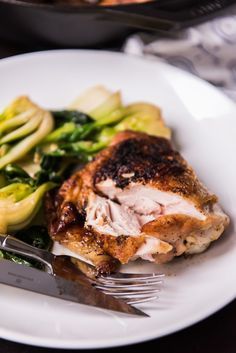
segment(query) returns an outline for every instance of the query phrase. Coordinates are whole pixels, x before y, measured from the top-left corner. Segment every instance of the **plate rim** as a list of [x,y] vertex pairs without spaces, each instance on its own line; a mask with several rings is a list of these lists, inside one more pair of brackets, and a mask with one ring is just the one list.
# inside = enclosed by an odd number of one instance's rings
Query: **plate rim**
[[[223,308],[234,300],[236,296],[236,289],[235,292],[220,300],[216,304],[212,301],[208,311],[204,310],[203,313],[199,310],[195,315],[191,315],[191,319],[187,317],[180,322],[168,326],[168,329],[161,330],[157,335],[154,329],[144,334],[139,334],[139,338],[132,333],[132,336],[124,339],[123,337],[120,338],[104,339],[97,341],[88,342],[88,339],[80,341],[81,340],[65,341],[57,341],[56,338],[52,339],[35,337],[35,336],[18,333],[0,327],[0,336],[5,339],[19,343],[22,343],[34,346],[53,348],[72,349],[87,349],[119,347],[144,342],[162,337],[174,333],[198,323],[206,319]],[[14,55],[9,57],[0,59],[0,70],[2,65],[13,63],[25,58],[34,59],[34,57],[51,55],[72,54],[110,55],[115,57],[130,58],[135,61],[139,61],[148,65],[157,65],[165,67],[169,67],[187,76],[192,79],[202,83],[214,90],[220,93],[222,97],[226,98],[230,102],[234,104],[233,101],[218,89],[211,84],[190,73],[166,63],[156,61],[151,58],[142,57],[118,52],[114,52],[103,50],[79,49],[58,49],[54,50],[49,50],[26,53]]]
[[[16,334],[13,330],[14,337],[8,334],[9,330],[5,330],[0,327],[0,334],[1,338],[17,343],[25,344],[37,347],[51,348],[68,349],[98,349],[111,348],[122,347],[135,344],[144,343],[148,341],[155,340],[173,334],[190,327],[203,321],[219,311],[231,303],[235,300],[235,295],[231,295],[229,299],[221,301],[223,302],[218,306],[213,305],[206,315],[203,316],[200,312],[190,320],[185,320],[185,322],[180,323],[176,329],[176,324],[172,325],[168,332],[165,332],[165,330],[160,334],[158,336],[154,335],[154,331],[150,331],[150,333],[144,337],[139,334],[139,338],[131,336],[131,338],[125,340],[123,339],[113,338],[109,340],[107,339],[99,340],[96,344],[84,343],[87,341],[83,341],[79,345],[77,340],[70,341],[65,344],[61,344],[62,342],[55,339],[49,340],[47,338],[47,344],[45,338],[37,338],[37,342],[35,339],[35,336],[22,334]],[[2,333],[6,333],[3,337]]]

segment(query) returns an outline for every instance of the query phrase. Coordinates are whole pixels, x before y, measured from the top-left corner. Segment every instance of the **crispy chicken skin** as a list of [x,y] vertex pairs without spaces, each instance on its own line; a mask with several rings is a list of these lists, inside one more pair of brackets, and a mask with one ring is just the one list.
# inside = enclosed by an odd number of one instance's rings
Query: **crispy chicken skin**
[[125,131],[116,136],[109,147],[98,154],[95,159],[66,181],[55,195],[48,195],[46,203],[49,231],[53,239],[58,241],[67,247],[90,258],[99,266],[109,268],[108,262],[114,265],[113,259],[117,259],[120,263],[125,263],[138,257],[159,263],[168,262],[175,256],[200,252],[206,249],[211,242],[220,236],[229,222],[228,216],[224,214],[217,202],[217,197],[213,194],[209,193],[199,180],[193,170],[181,156],[178,152],[173,149],[170,142],[166,139],[130,131]]
[[45,214],[48,226],[49,232],[53,240],[58,242],[73,252],[79,254],[90,261],[92,261],[96,267],[99,273],[110,273],[115,271],[119,265],[118,261],[107,254],[105,252],[91,231],[84,228],[84,216],[83,212],[79,213],[72,202],[62,202],[64,201],[59,192],[53,190],[46,195],[45,202]]

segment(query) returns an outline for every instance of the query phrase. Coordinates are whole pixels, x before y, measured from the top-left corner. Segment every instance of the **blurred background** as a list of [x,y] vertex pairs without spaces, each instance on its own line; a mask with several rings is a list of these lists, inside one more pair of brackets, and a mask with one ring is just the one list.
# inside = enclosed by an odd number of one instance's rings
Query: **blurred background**
[[26,52],[60,48],[84,48],[123,51],[130,54],[150,56],[167,62],[195,74],[221,88],[232,98],[236,99],[235,89],[236,73],[236,7],[235,0],[111,0],[0,0],[0,57]]
[[[134,55],[143,56],[168,63],[190,72],[206,80],[221,89],[232,99],[236,100],[236,0],[230,0],[124,0],[0,0],[0,58],[22,53],[51,49],[74,48],[121,51]],[[213,351],[224,353],[232,353],[236,351],[233,323],[236,313],[236,303],[235,301],[220,312],[198,324],[179,333],[137,346],[122,348],[122,351],[134,352],[139,348],[154,350],[160,353],[172,350],[183,353],[191,352],[202,353]],[[54,352],[50,349],[35,348],[0,340],[0,351],[11,353]],[[111,352],[118,352],[117,348]]]

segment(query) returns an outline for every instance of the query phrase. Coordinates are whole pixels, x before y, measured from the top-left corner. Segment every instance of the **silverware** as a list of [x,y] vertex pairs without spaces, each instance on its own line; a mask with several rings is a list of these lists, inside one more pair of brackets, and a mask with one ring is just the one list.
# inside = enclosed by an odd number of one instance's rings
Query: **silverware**
[[23,289],[42,294],[74,302],[76,303],[88,305],[134,315],[143,316],[149,316],[136,308],[129,305],[122,300],[109,296],[98,290],[92,287],[90,283],[85,281],[82,277],[81,283],[68,280],[55,275],[48,274],[47,272],[41,271],[24,265],[20,265],[8,260],[0,260],[0,283]]
[[164,274],[139,274],[123,273],[119,273],[111,276],[100,276],[94,280],[92,282],[96,288],[102,290],[105,294],[124,299],[129,304],[138,304],[153,301],[158,299],[158,295]]
[[[53,272],[49,273],[42,271],[23,265],[19,265],[7,260],[0,260],[0,283],[5,284],[19,288],[29,290],[38,293],[78,303],[97,307],[134,315],[143,316],[149,316],[137,308],[136,308],[128,304],[123,300],[108,295],[93,287],[88,278],[78,270],[69,259],[65,260],[64,258],[62,263],[56,261],[53,265]],[[32,258],[29,254],[29,248],[27,251],[23,249],[26,244],[12,237],[8,236],[0,235],[0,248],[4,250],[14,252],[22,255],[24,251],[24,255]],[[60,269],[60,276],[57,275],[58,269],[61,264],[63,264],[63,270]],[[39,249],[33,248],[36,253],[42,251]],[[53,254],[46,252],[50,258]],[[38,260],[42,262],[39,255]]]
[[[61,255],[55,255],[47,251],[33,247],[9,235],[0,235],[0,248],[9,251],[26,256],[45,264],[48,272],[53,275],[55,274],[61,277],[74,281],[81,281],[82,278],[107,295],[123,299],[129,304],[137,304],[155,300],[159,297],[157,295],[160,290],[160,286],[164,275],[152,273],[150,274],[118,273],[110,276],[98,276],[94,267],[84,261],[73,258],[71,256]],[[76,267],[72,262],[76,262]]]

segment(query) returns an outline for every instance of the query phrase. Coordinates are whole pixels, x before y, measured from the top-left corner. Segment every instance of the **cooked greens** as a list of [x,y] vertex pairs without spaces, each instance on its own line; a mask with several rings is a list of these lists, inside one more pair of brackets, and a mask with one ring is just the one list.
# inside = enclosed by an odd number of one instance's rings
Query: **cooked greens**
[[73,123],[78,126],[79,125],[83,125],[87,123],[92,122],[93,120],[88,114],[81,112],[77,110],[62,110],[60,111],[52,111],[53,116],[55,120],[55,126],[56,128],[66,123]]
[[8,144],[8,148],[1,150],[0,163],[0,169],[1,169],[8,164],[16,161],[22,158],[36,146],[47,135],[53,130],[54,122],[52,115],[47,111],[41,108],[40,108],[26,97],[20,97],[12,102],[3,112],[0,116],[0,130],[1,136],[0,141],[0,145],[4,145]]
[[[158,136],[170,138],[170,130],[164,125],[159,108],[149,103],[139,103],[124,105],[119,91],[114,93],[101,86],[96,86],[91,88],[78,97],[67,109],[50,112],[38,106],[27,97],[23,96],[16,99],[0,114],[0,231],[4,233],[23,229],[30,224],[40,208],[44,194],[49,190],[61,184],[68,174],[76,165],[90,161],[99,151],[108,146],[112,139],[118,132],[126,130],[135,130]],[[29,233],[24,232],[27,239],[32,237]]]
[[38,211],[41,205],[42,199],[45,193],[54,187],[55,187],[55,184],[51,182],[47,182],[34,189],[33,187],[30,194],[28,189],[26,189],[24,194],[22,191],[20,195],[19,191],[18,186],[13,184],[15,188],[14,195],[19,195],[20,200],[17,201],[17,197],[10,193],[7,197],[3,196],[0,200],[0,229],[1,233],[5,233],[18,230],[23,228],[30,224],[34,217]]
[[[149,103],[138,103],[124,106],[119,92],[112,93],[99,86],[89,90],[75,101],[71,106],[74,109],[70,111],[66,110],[54,112],[52,113],[56,122],[57,129],[55,130],[44,139],[42,144],[38,151],[41,156],[49,156],[55,159],[59,157],[74,158],[81,162],[88,162],[100,150],[106,147],[110,142],[117,132],[128,130],[132,130],[144,132],[154,135],[170,138],[170,130],[164,125],[159,108]],[[95,101],[101,103],[98,105],[94,104],[93,97]],[[73,110],[82,108],[83,112]]]
[[[36,174],[34,178],[29,175],[25,170],[14,164],[9,164],[0,172],[2,183],[0,190],[0,229],[3,233],[11,231],[15,231],[21,229],[30,223],[36,214],[40,207],[42,202],[42,199],[45,193],[57,185],[56,180],[56,176],[53,178],[48,171],[46,177],[42,178],[43,168]],[[57,179],[58,183],[62,180]]]
[[23,230],[18,231],[15,236],[24,242],[28,243],[28,244],[38,248],[41,249],[49,250],[51,248],[52,242],[51,238],[50,238],[46,227],[39,225],[34,225],[30,227]]
[[55,126],[55,130],[45,137],[44,142],[43,140],[44,143],[49,142],[58,141],[62,140],[65,141],[70,138],[74,131],[78,129],[82,129],[83,130],[82,126],[93,122],[93,119],[88,115],[84,113],[77,111],[63,110],[61,111],[53,111],[51,112],[54,118]]
[[[15,234],[16,237],[32,246],[42,249],[49,250],[52,244],[52,241],[49,236],[46,227],[38,225],[34,225],[26,229],[19,231]],[[31,266],[39,268],[43,267],[42,266],[42,264],[36,261],[25,258],[6,251],[0,250],[0,259],[3,259],[10,260],[18,264],[22,264],[27,266]]]
[[70,104],[69,107],[70,110],[76,110],[87,113],[91,112],[102,104],[108,99],[111,94],[111,93],[108,89],[103,86],[94,86],[85,91]]
[[32,266],[31,262],[27,261],[29,260],[22,257],[21,257],[12,253],[1,250],[0,251],[0,259],[3,259],[12,261],[18,264],[28,266]]
[[19,166],[15,164],[9,164],[4,168],[2,169],[1,174],[3,177],[5,181],[5,183],[9,184],[14,183],[25,183],[33,186],[34,184],[34,180],[24,169]]
[[50,189],[56,185],[47,179],[44,183],[38,182],[38,178],[30,175],[18,165],[12,164],[14,162],[21,162],[43,139],[47,135],[53,130],[54,124],[54,120],[50,112],[41,108],[31,101],[28,97],[22,96],[13,101],[0,115],[0,228],[2,232],[14,231],[22,228],[31,222],[40,207],[42,199],[46,191]]

